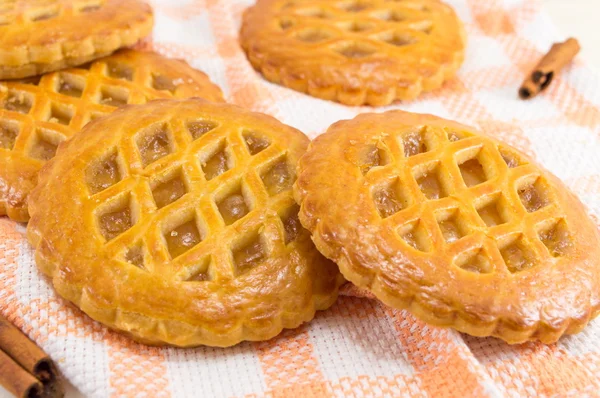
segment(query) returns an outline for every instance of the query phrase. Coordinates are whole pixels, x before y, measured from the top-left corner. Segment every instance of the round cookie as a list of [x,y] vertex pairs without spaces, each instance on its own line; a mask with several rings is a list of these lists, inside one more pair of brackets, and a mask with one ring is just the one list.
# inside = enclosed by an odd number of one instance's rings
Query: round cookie
[[392,111],[380,114],[366,114],[334,124],[326,133],[316,138],[299,162],[295,196],[301,207],[299,220],[311,232],[317,248],[327,257],[337,262],[343,275],[357,286],[366,288],[391,307],[408,309],[418,317],[435,325],[448,326],[476,336],[496,336],[513,344],[535,339],[550,344],[563,335],[579,332],[598,312],[600,301],[600,235],[582,204],[558,179],[525,155],[468,127],[433,116]]
[[315,248],[308,232],[300,226],[292,191],[297,161],[310,142],[302,133],[265,115],[251,112],[235,106],[191,100],[157,100],[144,105],[123,108],[106,117],[92,122],[70,140],[60,145],[57,156],[48,163],[40,174],[40,183],[31,195],[30,206],[32,217],[28,227],[28,239],[36,249],[36,261],[41,270],[50,276],[58,293],[75,304],[93,318],[142,342],[153,344],[230,346],[244,340],[265,340],[312,319],[316,310],[326,309],[335,301],[342,278],[335,264],[324,258]]
[[240,36],[241,44],[254,68],[259,71],[270,81],[319,98],[336,101],[349,105],[386,105],[398,99],[405,100],[413,99],[423,92],[435,89],[454,74],[464,59],[465,36],[462,24],[451,7],[438,0],[408,0],[397,2],[382,0],[258,0],[256,5],[245,11]]
[[24,78],[83,64],[92,60],[108,55],[120,48],[133,45],[139,40],[151,33],[153,25],[153,13],[149,5],[140,0],[14,0],[0,3],[0,80]]
[[183,61],[165,58],[155,53],[123,50],[85,66],[48,74],[27,80],[0,83],[0,216],[5,214],[17,221],[28,221],[27,196],[36,183],[39,170],[46,161],[54,156],[58,144],[79,131],[90,120],[109,113],[124,104],[141,104],[151,99],[176,97],[180,98],[199,97],[213,101],[223,101],[221,90],[210,81],[205,74],[192,68]]

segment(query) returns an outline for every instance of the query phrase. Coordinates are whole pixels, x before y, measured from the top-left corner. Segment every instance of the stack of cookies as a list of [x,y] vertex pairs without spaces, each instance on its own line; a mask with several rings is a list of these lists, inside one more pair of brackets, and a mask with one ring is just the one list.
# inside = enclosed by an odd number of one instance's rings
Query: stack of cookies
[[[0,11],[0,78],[7,79],[0,86],[0,213],[27,224],[39,269],[50,277],[57,292],[96,320],[147,344],[231,346],[245,340],[265,340],[309,320],[335,302],[340,285],[348,282],[365,289],[390,306],[407,309],[431,324],[452,327],[475,336],[496,336],[512,343],[534,340],[553,343],[565,333],[578,333],[600,309],[600,235],[580,201],[556,178],[521,152],[469,127],[433,116],[394,111],[358,115],[355,119],[337,122],[311,143],[303,133],[272,118],[224,103],[220,89],[184,62],[121,47],[132,45],[149,33],[153,24],[151,8],[139,0],[49,1],[15,1]],[[438,0],[261,0],[244,14],[239,40],[251,63],[267,80],[313,96],[350,105],[387,105],[438,88],[457,71],[465,55],[465,30],[452,8]]]

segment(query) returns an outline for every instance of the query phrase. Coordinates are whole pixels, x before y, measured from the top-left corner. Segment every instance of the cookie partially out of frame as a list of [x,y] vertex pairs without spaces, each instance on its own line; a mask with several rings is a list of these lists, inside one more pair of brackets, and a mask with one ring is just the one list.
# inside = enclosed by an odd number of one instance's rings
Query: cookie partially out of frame
[[0,215],[6,214],[15,221],[28,221],[27,202],[28,194],[36,184],[38,172],[46,161],[53,157],[59,143],[71,137],[91,120],[110,113],[124,104],[142,104],[150,100],[160,98],[180,98],[199,97],[212,101],[223,102],[221,90],[203,73],[192,68],[186,62],[166,58],[158,54],[131,50],[123,50],[85,66],[52,73],[22,81],[12,81],[0,83]]
[[40,173],[40,183],[31,196],[30,207],[32,217],[28,227],[28,238],[36,250],[36,261],[41,270],[50,276],[57,292],[95,319],[140,341],[153,344],[230,346],[244,340],[265,340],[312,319],[316,310],[326,309],[335,301],[342,278],[336,265],[321,255],[298,220],[298,207],[294,201],[292,191],[297,160],[305,151],[309,141],[302,133],[265,115],[251,112],[235,106],[192,99],[188,100],[159,100],[143,105],[126,107],[90,123],[78,134],[60,146],[57,154]]
[[14,0],[0,2],[0,80],[24,78],[83,64],[90,61],[107,55],[120,48],[132,45],[151,32],[153,25],[153,13],[149,5],[140,0]]
[[319,98],[336,101],[349,105],[386,105],[395,100],[410,100],[424,92],[440,87],[444,81],[453,76],[463,60],[465,47],[465,36],[462,23],[449,5],[437,0],[405,0],[401,1],[369,0],[258,0],[256,5],[245,11],[240,36],[241,44],[253,66],[270,81]]
[[563,335],[579,332],[598,312],[600,307],[600,235],[582,204],[563,183],[524,154],[469,127],[433,116],[392,111],[381,114],[364,114],[352,120],[337,122],[324,134],[315,139],[299,164],[295,196],[301,206],[300,221],[311,233],[318,249],[327,257],[336,261],[345,277],[356,285],[368,289],[387,305],[409,310],[422,319],[435,325],[448,326],[476,336],[496,336],[513,344],[535,339],[550,344]]

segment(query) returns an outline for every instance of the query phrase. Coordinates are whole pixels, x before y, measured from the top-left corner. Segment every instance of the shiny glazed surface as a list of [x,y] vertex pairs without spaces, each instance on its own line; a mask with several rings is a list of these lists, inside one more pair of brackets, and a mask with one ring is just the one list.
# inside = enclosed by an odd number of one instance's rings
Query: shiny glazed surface
[[422,92],[437,88],[455,73],[464,58],[465,38],[462,24],[450,6],[437,0],[408,0],[400,2],[381,0],[260,0],[245,12],[240,35],[240,42],[253,66],[272,82],[321,98],[340,102],[349,105],[386,105],[397,99],[407,100],[415,98]]
[[0,2],[0,79],[17,79],[41,74],[82,64],[109,54],[122,47],[131,46],[151,32],[153,25],[153,15],[151,7],[142,0],[15,0]]
[[299,163],[295,197],[301,205],[300,221],[312,234],[318,250],[337,263],[345,277],[358,286],[368,288],[387,305],[408,309],[421,318],[436,325],[449,326],[477,336],[497,336],[512,344],[535,339],[548,343],[556,341],[561,335],[580,331],[598,313],[600,284],[600,239],[596,227],[579,200],[556,178],[522,153],[468,127],[433,116],[392,111],[381,114],[363,114],[352,120],[338,122],[313,142]]
[[[36,261],[41,270],[50,276],[58,293],[78,306],[91,317],[140,341],[153,344],[230,346],[244,340],[265,340],[312,319],[316,310],[328,308],[335,301],[341,278],[337,267],[318,252],[297,219],[298,207],[291,196],[296,164],[308,145],[308,138],[298,131],[262,114],[252,113],[235,106],[193,100],[159,100],[140,106],[123,108],[106,117],[92,122],[70,140],[60,145],[57,155],[43,168],[39,185],[31,195],[30,206],[32,217],[28,227],[28,238],[36,250]],[[225,157],[227,162],[212,162],[213,157]]]

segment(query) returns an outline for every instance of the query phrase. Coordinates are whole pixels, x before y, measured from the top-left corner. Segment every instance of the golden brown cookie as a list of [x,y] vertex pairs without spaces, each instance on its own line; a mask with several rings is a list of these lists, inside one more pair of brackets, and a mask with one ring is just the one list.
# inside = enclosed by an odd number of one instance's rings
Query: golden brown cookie
[[367,288],[389,306],[408,309],[420,318],[435,325],[448,326],[476,336],[496,336],[512,344],[534,339],[550,344],[564,334],[578,333],[598,312],[600,289],[600,235],[581,202],[554,176],[523,154],[466,126],[429,115],[393,111],[381,114],[364,114],[352,120],[338,122],[314,141],[299,163],[295,197],[301,205],[300,221],[312,234],[317,247],[325,256],[337,262],[345,277],[359,287]]
[[312,319],[316,310],[328,308],[335,301],[341,278],[337,267],[316,250],[307,231],[300,226],[292,191],[297,160],[305,151],[309,141],[302,133],[265,115],[250,112],[234,106],[193,99],[154,101],[145,105],[124,108],[89,124],[78,134],[60,146],[56,157],[45,166],[30,201],[32,217],[28,227],[28,238],[36,250],[36,263],[50,277],[58,293],[78,306],[91,317],[140,341],[153,344],[230,346],[244,340],[265,340],[277,335],[284,328],[294,328]]
[[52,73],[25,81],[0,83],[0,215],[6,214],[16,221],[28,221],[27,196],[36,183],[39,170],[46,161],[54,156],[57,145],[77,132],[92,119],[109,113],[124,104],[140,104],[152,99],[174,97],[178,98],[199,97],[213,101],[223,101],[221,90],[210,81],[205,74],[192,68],[184,61],[168,59],[154,53],[123,50],[86,66]]
[[151,7],[141,0],[9,0],[0,2],[0,80],[17,79],[46,73],[69,67],[76,66],[107,55],[122,47],[133,45],[140,39],[150,34],[153,26],[153,16]]
[[397,99],[406,100],[415,98],[422,92],[440,87],[442,83],[453,75],[463,61],[465,46],[465,36],[462,24],[451,7],[438,0],[406,0],[402,1],[372,0],[258,0],[256,5],[245,12],[240,36],[241,44],[254,68],[259,71],[270,81],[319,98],[336,101],[349,105],[386,105]]

